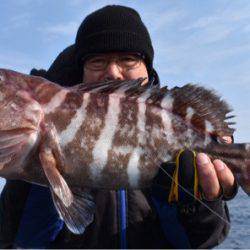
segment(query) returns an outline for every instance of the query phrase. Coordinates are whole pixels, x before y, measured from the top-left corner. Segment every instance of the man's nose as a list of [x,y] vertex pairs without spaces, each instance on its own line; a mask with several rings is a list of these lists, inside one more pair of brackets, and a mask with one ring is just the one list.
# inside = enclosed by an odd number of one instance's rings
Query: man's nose
[[123,80],[123,77],[121,69],[118,67],[120,66],[115,63],[117,62],[110,62],[107,67],[105,71],[105,80]]

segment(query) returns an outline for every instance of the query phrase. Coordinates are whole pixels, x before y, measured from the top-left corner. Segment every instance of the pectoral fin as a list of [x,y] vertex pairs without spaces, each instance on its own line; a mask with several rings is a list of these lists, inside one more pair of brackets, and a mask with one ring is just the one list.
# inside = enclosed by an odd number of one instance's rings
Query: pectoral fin
[[26,158],[35,145],[37,138],[37,131],[30,129],[23,129],[19,128],[21,129],[0,130],[0,176],[8,178],[12,173],[10,168],[4,168],[5,164],[12,163],[12,166],[17,166],[16,168],[12,168],[17,172],[22,166]]
[[40,158],[41,163],[46,176],[50,184],[52,190],[58,197],[66,207],[69,207],[73,201],[73,195],[66,182],[58,170],[56,165],[57,163],[55,158],[50,148],[44,147],[40,152],[39,156]]
[[62,163],[63,158],[60,154],[60,149],[56,142],[52,143],[53,138],[50,137],[51,134],[49,133],[44,143],[41,147],[39,155],[42,167],[49,182],[54,203],[57,210],[59,214],[66,224],[69,229],[75,234],[79,234],[83,233],[86,227],[93,221],[94,205],[93,199],[91,195],[81,190],[76,189],[72,192],[61,174],[58,169],[58,167],[62,167],[63,161]]
[[84,233],[86,227],[93,221],[94,217],[94,212],[95,204],[93,200],[93,198],[90,194],[83,190],[81,191],[83,192],[74,193],[73,196],[73,202],[67,207],[63,204],[62,200],[58,198],[52,190],[52,195],[54,203],[61,218],[62,218],[69,229],[69,230],[75,234],[80,234]]

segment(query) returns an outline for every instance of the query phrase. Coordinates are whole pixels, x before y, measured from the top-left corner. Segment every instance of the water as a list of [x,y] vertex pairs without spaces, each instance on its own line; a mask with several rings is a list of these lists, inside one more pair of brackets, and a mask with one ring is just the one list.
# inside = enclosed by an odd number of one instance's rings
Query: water
[[[229,235],[223,243],[217,247],[215,248],[220,249],[228,249],[226,248],[235,249],[250,249],[250,211],[249,213],[250,200],[248,196],[240,189],[238,194],[237,194],[236,198],[231,201],[228,202],[231,218],[231,229],[229,233]],[[2,178],[0,178],[0,192],[1,192],[4,182]]]
[[220,249],[221,248],[240,249],[244,248],[245,249],[249,249],[250,247],[250,214],[249,210],[250,204],[250,200],[248,196],[240,189],[238,194],[234,200],[228,202],[230,214],[231,216],[231,229],[228,237],[221,245],[216,248]]

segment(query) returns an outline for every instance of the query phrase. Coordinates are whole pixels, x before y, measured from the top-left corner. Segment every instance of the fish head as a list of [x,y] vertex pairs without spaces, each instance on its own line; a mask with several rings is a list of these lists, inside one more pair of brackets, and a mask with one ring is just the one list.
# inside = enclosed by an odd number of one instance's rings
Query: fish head
[[36,129],[42,118],[42,109],[39,103],[31,97],[31,93],[16,86],[10,82],[6,81],[2,81],[0,76],[0,131],[6,130],[10,130],[23,128],[32,129]]
[[32,98],[32,93],[29,93],[26,88],[22,89],[15,81],[8,79],[8,77],[0,72],[0,176],[7,178],[10,177],[14,177],[16,172],[20,172],[20,168],[21,168],[28,155],[36,144],[39,137],[39,127],[43,117],[43,111],[39,103]]

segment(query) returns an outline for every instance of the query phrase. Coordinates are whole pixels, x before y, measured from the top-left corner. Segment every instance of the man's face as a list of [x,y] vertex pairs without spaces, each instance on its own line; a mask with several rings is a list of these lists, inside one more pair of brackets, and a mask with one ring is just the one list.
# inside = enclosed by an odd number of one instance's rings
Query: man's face
[[88,83],[92,83],[101,81],[116,80],[132,80],[140,78],[146,78],[145,83],[148,81],[148,73],[143,59],[138,54],[132,53],[126,53],[107,53],[91,55],[84,60],[83,73],[83,82]]

